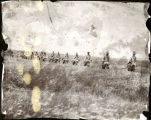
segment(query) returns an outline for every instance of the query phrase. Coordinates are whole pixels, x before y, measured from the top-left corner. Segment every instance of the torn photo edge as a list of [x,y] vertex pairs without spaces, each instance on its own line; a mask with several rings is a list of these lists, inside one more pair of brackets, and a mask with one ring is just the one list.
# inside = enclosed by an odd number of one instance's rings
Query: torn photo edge
[[[2,34],[2,2],[8,1],[10,0],[1,0],[0,3],[0,83],[1,87],[0,92],[0,117],[1,119],[5,119],[5,116],[6,112],[4,111],[2,111],[2,107],[3,91],[2,86],[4,71],[3,57],[1,56],[1,52],[7,50],[8,46],[5,42]],[[151,40],[150,42],[151,38],[151,4],[150,0],[97,0],[95,1],[100,1],[117,2],[126,2],[124,3],[131,2],[146,2],[150,4],[147,12],[148,12],[148,20],[146,22],[146,26],[150,32],[149,37],[150,38],[148,44],[148,54],[150,62],[151,62],[151,48],[150,50],[151,44]],[[151,84],[149,85],[148,102],[148,111],[142,111],[142,114],[139,116],[146,117],[147,120],[150,120],[151,118]],[[51,2],[62,1],[69,1],[67,0],[46,0]],[[84,120],[84,118],[79,118],[80,120]],[[53,118],[44,118],[47,119],[55,119]],[[150,76],[150,84],[151,82],[151,74]],[[77,0],[69,0],[72,1],[79,1]],[[15,0],[19,2],[22,0]],[[44,0],[38,0],[41,1],[46,1]],[[33,119],[38,119],[36,118],[30,118]],[[85,1],[87,0],[83,0],[81,1]]]

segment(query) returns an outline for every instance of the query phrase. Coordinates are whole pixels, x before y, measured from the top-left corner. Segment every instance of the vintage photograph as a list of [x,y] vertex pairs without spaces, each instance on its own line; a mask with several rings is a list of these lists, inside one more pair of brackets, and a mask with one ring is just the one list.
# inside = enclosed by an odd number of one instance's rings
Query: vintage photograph
[[139,120],[141,112],[148,110],[149,76],[150,78],[148,52],[149,38],[150,40],[149,32],[146,26],[146,21],[148,18],[147,10],[149,5],[148,3],[130,2],[81,1],[59,1],[55,2],[45,1],[9,1],[5,2],[2,2],[2,20],[3,24],[2,29],[3,38],[8,45],[8,50],[2,53],[4,59],[4,63],[2,87],[2,112],[6,115],[6,119],[46,118],[73,119],[77,119],[82,118],[90,120]]

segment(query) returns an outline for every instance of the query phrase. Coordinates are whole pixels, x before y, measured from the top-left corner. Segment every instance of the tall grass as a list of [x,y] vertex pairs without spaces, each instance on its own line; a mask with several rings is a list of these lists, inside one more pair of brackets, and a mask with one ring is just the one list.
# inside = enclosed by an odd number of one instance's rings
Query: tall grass
[[[31,85],[26,85],[23,80],[22,76],[18,74],[16,67],[19,63],[24,61],[13,62],[17,64],[13,64],[8,62],[5,72],[3,84],[4,92],[4,98],[9,100],[10,99],[16,100],[16,102],[9,101],[5,102],[13,105],[12,112],[9,113],[11,117],[15,111],[15,109],[23,109],[30,112],[28,115],[33,117],[38,115],[42,117],[43,113],[50,117],[65,117],[63,116],[73,117],[72,114],[76,114],[76,116],[82,115],[95,117],[98,116],[99,119],[100,117],[111,118],[106,116],[117,116],[117,118],[122,118],[124,115],[132,118],[139,112],[141,107],[149,100],[147,96],[149,87],[149,81],[144,84],[144,82],[148,77],[149,73],[144,69],[148,69],[147,63],[140,62],[138,64],[136,72],[129,72],[125,67],[123,70],[124,62],[121,64],[122,61],[111,61],[111,67],[107,70],[103,70],[101,67],[101,61],[97,60],[92,63],[90,67],[78,66],[73,66],[70,64],[65,65],[49,63],[41,63],[41,69],[39,74],[35,73],[32,67],[25,68],[25,72],[31,73]],[[31,91],[34,86],[39,86],[42,93],[41,98],[42,107],[41,109],[46,112],[33,113],[30,100],[31,95]],[[30,61],[26,61],[26,66],[31,65]],[[10,106],[4,103],[6,109],[8,110]],[[110,110],[113,115],[110,115],[106,110]],[[21,108],[18,108],[17,103],[20,103]],[[130,113],[124,113],[129,110],[133,112]],[[23,105],[25,101],[27,105]],[[26,112],[22,112],[23,116]],[[25,95],[24,97],[19,95]],[[17,90],[13,92],[12,90]],[[18,90],[19,92],[15,94]],[[21,113],[16,113],[19,115]],[[134,109],[133,111],[130,109]]]

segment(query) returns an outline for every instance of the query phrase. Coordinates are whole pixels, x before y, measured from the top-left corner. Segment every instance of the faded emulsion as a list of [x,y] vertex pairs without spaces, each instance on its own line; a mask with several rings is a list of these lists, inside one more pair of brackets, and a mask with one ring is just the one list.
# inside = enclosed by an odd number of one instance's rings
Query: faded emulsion
[[[147,120],[150,120],[151,119],[151,75],[150,75],[150,86],[149,86],[149,93],[148,96],[150,97],[148,98],[148,103],[149,105],[148,105],[148,111],[144,111],[143,114],[147,118]],[[147,20],[146,22],[146,27],[148,28],[149,31],[150,31],[150,34],[151,34],[151,18],[150,17],[151,17],[151,2],[150,2],[150,5],[147,11],[149,16],[150,16]],[[148,55],[149,56],[149,59],[151,63],[151,49],[150,49],[150,53]],[[151,47],[151,45],[150,46]],[[150,36],[151,37],[151,36]],[[151,39],[151,38],[150,39]]]
[[[31,56],[36,53],[29,51],[25,51],[24,54],[25,59],[30,60],[31,60],[32,71],[31,71],[28,73],[27,73],[23,70],[28,66],[24,66],[23,64],[18,65],[17,67],[18,73],[20,76],[24,75],[24,83],[26,83],[22,86],[26,86],[27,84],[27,89],[29,86],[32,90],[31,102],[33,111],[38,113],[42,107],[41,108],[42,104],[40,102],[40,97],[43,97],[43,95],[41,95],[43,91],[41,91],[45,88],[41,88],[44,86],[38,84],[34,79],[35,78],[37,79],[41,77],[41,75],[45,74],[47,76],[45,73],[46,72],[42,69],[46,66],[41,66],[41,63],[47,61],[47,57],[45,61],[45,58],[40,58],[43,56]],[[83,72],[82,75],[80,76],[78,76],[77,81],[82,84],[86,84],[83,82],[85,79],[86,77],[81,76],[83,75],[84,75],[84,72],[82,71]],[[8,46],[7,45],[4,41],[4,40],[1,33],[1,41],[3,41],[2,44],[3,45],[2,49],[0,49],[2,51],[6,50]],[[52,67],[51,69],[48,70],[52,71],[51,77],[56,77],[53,75],[55,72],[56,76],[57,74],[55,70],[56,68],[53,69]],[[97,37],[96,33],[91,29],[91,33],[90,34],[95,37]],[[84,66],[87,66],[87,64],[85,64],[90,62],[89,58],[86,58],[86,61],[84,62]],[[109,60],[104,60],[108,58],[107,57],[101,62],[105,62],[107,66],[109,66],[108,65]],[[52,60],[54,63],[59,63],[60,61],[58,62],[58,58],[56,59],[53,58]],[[37,4],[37,5],[40,11],[41,10],[44,8],[40,5],[42,4]],[[54,90],[58,92],[59,91],[61,92],[62,90],[62,88],[55,88]],[[53,101],[54,103],[59,101],[57,97],[53,97],[54,101]],[[109,84],[107,85],[114,84],[110,82],[112,81],[105,81],[107,82],[102,84]],[[149,113],[150,113],[151,106],[150,105],[150,98],[149,100]],[[67,69],[62,69],[63,68],[59,67],[57,69],[59,69],[62,71],[66,70]],[[88,87],[92,85],[86,81],[85,81]],[[66,77],[66,73],[64,72],[63,72],[59,74],[61,74]],[[147,115],[150,120],[150,115],[147,113],[145,111],[145,115],[147,114]],[[127,81],[123,81],[125,85],[126,84],[130,85],[132,84],[128,84]],[[69,100],[63,97],[62,97],[65,102]],[[70,89],[70,86],[66,85],[66,81],[65,80],[65,84],[68,90],[68,86]],[[148,20],[146,24],[149,24],[150,26],[150,20]],[[63,57],[62,61],[64,60],[65,62],[69,59],[65,59]],[[63,79],[60,77],[58,77],[58,81]],[[89,71],[85,71],[89,74],[91,74],[91,72]],[[80,120],[84,120],[85,119],[81,117]],[[18,60],[22,60],[21,56]],[[67,73],[72,75],[74,75],[71,73]],[[95,78],[91,77],[93,78],[91,79],[97,79]],[[149,95],[149,97],[151,93],[150,91]],[[59,84],[62,84],[61,81]],[[149,58],[150,60],[150,56],[149,54]],[[112,75],[113,76],[114,76],[113,72]],[[79,81],[82,79],[83,81]],[[117,90],[118,92],[118,88],[117,86]],[[151,28],[149,27],[148,27],[149,29]],[[77,65],[78,67],[80,66],[78,65]],[[37,76],[37,77],[34,76],[38,75]],[[115,83],[117,82],[115,81],[114,81]],[[59,85],[57,86],[61,87]],[[54,87],[52,86],[51,86],[52,88]],[[101,90],[100,94],[102,92]],[[111,111],[107,112],[110,113],[110,112]],[[119,117],[118,115],[117,119]],[[89,57],[89,52],[88,55]],[[3,58],[1,61],[2,62]],[[46,86],[45,83],[44,85]],[[107,69],[109,68],[107,67]],[[123,84],[122,82],[121,84]],[[60,93],[56,93],[58,94]],[[73,97],[72,99],[74,99]],[[77,46],[77,43],[76,44]],[[68,65],[68,62],[67,63]]]
[[2,10],[1,1],[0,4],[0,15],[1,13],[0,18],[0,88],[1,86],[0,90],[0,118],[3,118],[5,116],[3,115],[1,109],[2,111],[2,104],[1,106],[2,100],[1,102],[2,98],[2,94],[1,93],[2,93],[2,89],[1,85],[2,81],[2,74],[3,70],[2,72],[3,68],[3,57],[1,56],[1,52],[7,50],[8,46],[5,42],[2,35]]

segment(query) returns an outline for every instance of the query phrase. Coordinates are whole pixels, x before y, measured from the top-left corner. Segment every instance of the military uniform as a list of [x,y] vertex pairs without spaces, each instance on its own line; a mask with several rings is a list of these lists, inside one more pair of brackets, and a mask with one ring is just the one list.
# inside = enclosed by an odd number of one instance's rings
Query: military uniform
[[75,60],[79,61],[79,56],[77,54],[74,59]]
[[135,65],[136,67],[136,57],[137,56],[133,55],[130,61],[132,65]]
[[132,57],[127,65],[128,71],[135,71],[136,63],[136,59],[135,52],[133,52],[133,56]]
[[65,55],[66,60],[67,59],[69,58],[68,53]]
[[50,61],[53,61],[55,57],[55,56],[54,52],[53,52],[50,57]]
[[72,63],[77,65],[80,60],[78,54],[76,54],[76,55],[72,61]]
[[69,59],[68,52],[62,60],[63,60],[63,64],[64,63],[68,62],[67,63],[69,62]]
[[60,53],[58,52],[57,56],[55,58],[55,62],[60,62]]
[[86,60],[90,61],[91,60],[91,56],[89,55],[87,55],[86,58]]
[[109,53],[108,52],[104,55],[102,63],[102,68],[105,69],[107,69],[105,68],[109,69],[109,64],[110,58],[109,57]]
[[88,52],[84,62],[84,66],[89,66],[91,61],[93,61],[91,59],[91,55],[88,53],[90,52]]
[[60,54],[59,51],[56,57],[56,58],[60,59]]
[[46,52],[43,52],[43,61],[47,60],[47,56]]
[[104,64],[109,64],[109,55],[106,55],[104,58]]

